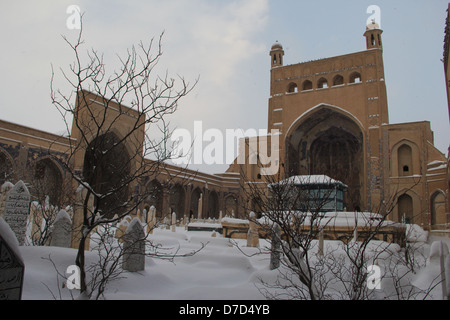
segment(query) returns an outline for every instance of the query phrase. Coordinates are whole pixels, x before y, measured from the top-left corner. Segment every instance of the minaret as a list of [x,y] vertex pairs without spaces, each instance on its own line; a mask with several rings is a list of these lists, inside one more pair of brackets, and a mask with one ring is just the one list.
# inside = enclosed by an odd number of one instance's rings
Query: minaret
[[270,53],[271,59],[271,66],[272,68],[276,67],[283,66],[283,61],[284,51],[282,46],[277,40],[272,46]]
[[366,26],[366,33],[365,31],[364,35],[366,38],[366,45],[368,50],[371,49],[383,49],[382,44],[381,35],[383,31],[382,31],[377,23],[373,20],[371,21],[373,22]]

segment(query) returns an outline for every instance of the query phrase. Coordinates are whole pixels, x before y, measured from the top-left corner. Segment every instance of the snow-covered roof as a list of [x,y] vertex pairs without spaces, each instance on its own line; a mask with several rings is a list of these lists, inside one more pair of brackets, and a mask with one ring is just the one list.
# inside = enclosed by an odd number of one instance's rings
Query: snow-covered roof
[[269,186],[276,184],[283,184],[304,185],[308,185],[327,184],[325,185],[334,184],[339,184],[345,187],[347,187],[345,184],[326,175],[295,175],[297,176],[292,176],[283,180],[282,180],[277,183],[270,184]]

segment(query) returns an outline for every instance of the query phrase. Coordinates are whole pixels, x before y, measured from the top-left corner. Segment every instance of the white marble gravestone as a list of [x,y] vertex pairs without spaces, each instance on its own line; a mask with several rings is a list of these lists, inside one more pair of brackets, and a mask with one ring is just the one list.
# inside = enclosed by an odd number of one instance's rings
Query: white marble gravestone
[[69,215],[66,211],[62,209],[58,213],[53,224],[52,236],[51,241],[51,246],[64,247],[68,248],[71,246],[72,234],[72,221]]
[[14,232],[19,243],[19,245],[23,245],[24,243],[28,214],[29,216],[30,200],[30,194],[27,187],[21,179],[15,185],[9,192],[6,199],[5,206],[4,216],[6,221],[12,230]]

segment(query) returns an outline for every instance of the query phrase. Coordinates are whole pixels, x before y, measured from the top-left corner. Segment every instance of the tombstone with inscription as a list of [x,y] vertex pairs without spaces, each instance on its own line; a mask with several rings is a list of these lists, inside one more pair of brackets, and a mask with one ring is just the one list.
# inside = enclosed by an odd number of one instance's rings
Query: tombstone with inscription
[[123,270],[134,272],[141,271],[145,269],[145,236],[143,228],[139,219],[138,218],[134,218],[129,225],[125,233],[124,237],[124,251],[122,265]]
[[6,199],[7,195],[9,192],[14,186],[15,185],[8,181],[7,180],[0,188],[0,217],[4,218],[4,211]]
[[0,300],[21,300],[24,274],[24,263],[19,250],[18,242],[13,232],[7,223],[0,216]]
[[24,244],[26,229],[27,221],[29,213],[30,201],[30,194],[24,182],[20,180],[15,185],[9,192],[6,199],[4,215],[6,223],[7,223],[15,234],[20,246]]
[[51,241],[51,246],[64,247],[68,248],[71,246],[72,234],[72,221],[69,215],[66,211],[62,209],[58,213],[53,224],[52,236]]

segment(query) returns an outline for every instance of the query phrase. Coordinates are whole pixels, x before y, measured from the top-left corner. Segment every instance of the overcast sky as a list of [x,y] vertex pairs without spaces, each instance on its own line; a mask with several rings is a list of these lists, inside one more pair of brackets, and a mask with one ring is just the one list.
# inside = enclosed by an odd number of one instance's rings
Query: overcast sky
[[[2,0],[0,15],[0,38],[2,42],[0,53],[0,119],[56,133],[65,129],[60,115],[50,102],[51,63],[56,68],[68,66],[74,59],[60,35],[73,36],[77,31],[67,29],[66,22],[68,16],[66,10],[69,5],[78,5],[85,14],[83,20],[86,49],[93,48],[104,53],[108,68],[114,66],[115,53],[123,54],[131,45],[157,37],[164,31],[163,46],[164,54],[160,63],[172,75],[180,74],[192,82],[200,75],[200,81],[194,91],[182,102],[172,121],[174,126],[192,130],[194,121],[203,120],[203,129],[216,128],[221,130],[242,128],[266,129],[269,92],[270,48],[277,39],[285,49],[285,65],[365,50],[364,30],[369,15],[365,12],[370,5],[378,5],[381,10],[381,26],[383,33],[384,58],[390,123],[397,123],[429,120],[435,135],[435,144],[441,152],[447,154],[450,132],[442,59],[445,21],[448,1],[440,0],[401,1],[329,0],[314,1],[284,0],[246,0],[224,1],[215,0],[95,1],[6,1]],[[223,172],[227,166],[201,169],[207,172]],[[55,84],[62,89],[67,88],[60,78]]]

